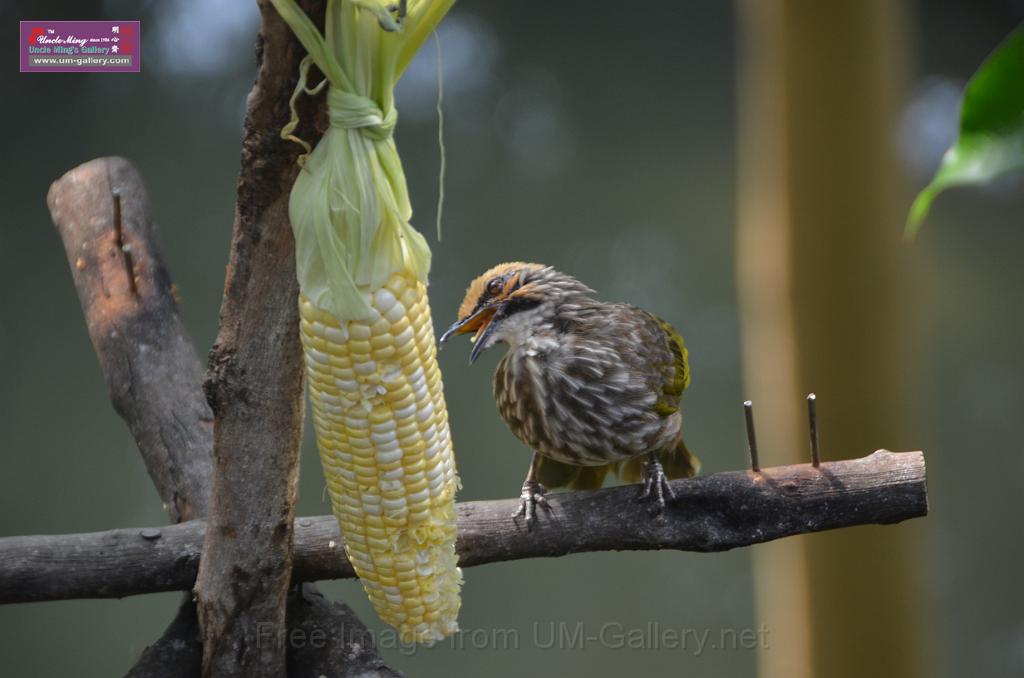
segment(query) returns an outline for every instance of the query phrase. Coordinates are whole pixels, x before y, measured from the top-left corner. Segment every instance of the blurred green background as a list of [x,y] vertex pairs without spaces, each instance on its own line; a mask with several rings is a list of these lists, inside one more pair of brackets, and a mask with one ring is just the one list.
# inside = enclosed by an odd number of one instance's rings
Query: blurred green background
[[[690,349],[695,380],[686,400],[687,439],[710,473],[745,466],[740,328],[735,280],[737,8],[717,1],[625,5],[621,3],[516,3],[479,0],[460,2],[440,30],[444,55],[448,167],[443,241],[434,232],[438,163],[434,50],[430,43],[399,86],[399,144],[417,211],[415,221],[434,246],[431,298],[437,327],[448,325],[469,279],[501,259],[546,262],[579,276],[607,299],[626,300],[656,311],[682,330]],[[77,532],[164,523],[165,517],[130,436],[109,404],[60,245],[44,204],[49,183],[78,163],[103,155],[124,155],[140,166],[149,188],[168,263],[183,300],[182,313],[202,355],[215,335],[232,219],[242,114],[253,75],[252,43],[259,16],[253,3],[236,0],[17,0],[0,8],[10,40],[18,19],[142,19],[142,74],[18,74],[11,49],[3,72],[5,157],[0,193],[5,210],[0,238],[0,535]],[[919,618],[931,676],[1024,676],[1024,594],[1016,576],[1024,558],[1021,436],[1012,423],[1024,408],[1020,256],[1024,249],[1021,182],[1009,179],[989,189],[954,191],[940,199],[913,251],[919,270],[901,283],[912,286],[919,422],[910,439],[927,454],[932,515],[912,528],[922,535],[912,563],[924,595]],[[772,652],[772,620],[755,618],[751,549],[720,554],[606,553],[493,565],[467,570],[460,640],[414,653],[385,648],[384,658],[413,675],[649,675],[748,676],[755,673],[759,652]],[[910,76],[897,124],[877,143],[897,150],[909,202],[955,135],[959,93],[964,81],[1024,14],[1020,0],[911,3],[907,31]],[[0,676],[104,676],[122,673],[171,620],[179,595],[162,594],[115,601],[77,601],[0,607]],[[529,461],[527,451],[501,424],[490,397],[490,374],[500,352],[492,351],[470,370],[464,345],[440,353],[465,500],[513,496]],[[660,625],[709,634],[712,646],[725,630],[758,629],[763,620],[767,647],[712,647],[639,651],[590,643],[582,648],[546,649],[553,625],[593,633]],[[324,514],[330,511],[311,435],[306,437],[298,514]],[[324,591],[349,603],[374,630],[382,629],[356,581],[324,583]],[[483,642],[496,628],[518,638],[518,648]]]

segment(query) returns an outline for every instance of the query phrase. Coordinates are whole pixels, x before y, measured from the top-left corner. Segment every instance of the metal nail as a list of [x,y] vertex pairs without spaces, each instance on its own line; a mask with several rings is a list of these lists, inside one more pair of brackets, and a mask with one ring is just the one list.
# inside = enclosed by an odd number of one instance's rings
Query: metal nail
[[819,438],[817,422],[816,405],[816,395],[810,392],[807,397],[808,412],[809,420],[810,441],[812,460],[812,464],[815,468],[819,467],[821,462],[820,455]]
[[751,469],[755,472],[759,472],[760,469],[753,416],[752,407],[752,401],[748,400],[743,403],[745,414],[748,447],[751,464]]

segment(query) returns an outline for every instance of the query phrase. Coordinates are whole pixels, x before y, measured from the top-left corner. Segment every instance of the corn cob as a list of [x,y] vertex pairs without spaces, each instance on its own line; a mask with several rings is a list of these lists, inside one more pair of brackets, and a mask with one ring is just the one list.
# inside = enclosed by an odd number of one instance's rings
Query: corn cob
[[[282,137],[301,142],[308,152],[290,194],[289,213],[295,238],[301,329],[313,416],[324,473],[349,558],[380,618],[398,628],[402,641],[432,643],[456,631],[461,573],[456,566],[454,501],[457,480],[426,289],[431,253],[424,238],[412,226],[408,191],[392,133],[396,123],[393,87],[416,51],[451,6],[453,0],[328,0],[323,35],[293,0],[271,0],[306,49],[292,103],[292,119],[282,130]],[[299,94],[317,92],[326,85],[330,125],[314,149],[292,135],[299,121],[294,105]],[[306,86],[313,63],[327,79],[312,88]]]
[[455,552],[454,494],[457,482],[433,331],[425,286],[407,275],[396,274],[369,300],[373,312],[368,320],[342,322],[304,297],[300,298],[301,328],[313,415],[322,462],[334,510],[344,535],[346,552],[380,618],[398,628],[403,642],[433,642],[456,631],[461,577]]

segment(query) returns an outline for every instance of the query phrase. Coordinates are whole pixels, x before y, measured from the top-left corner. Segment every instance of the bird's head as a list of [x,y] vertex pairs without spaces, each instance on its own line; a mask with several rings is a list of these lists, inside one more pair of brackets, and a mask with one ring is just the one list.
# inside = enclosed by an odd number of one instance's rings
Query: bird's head
[[471,365],[483,351],[497,343],[503,341],[514,345],[535,327],[550,320],[559,304],[574,297],[586,296],[594,292],[574,278],[541,264],[510,262],[495,266],[471,282],[458,312],[458,320],[440,337],[441,344],[454,334],[463,334],[475,331],[472,340],[475,344],[470,357]]

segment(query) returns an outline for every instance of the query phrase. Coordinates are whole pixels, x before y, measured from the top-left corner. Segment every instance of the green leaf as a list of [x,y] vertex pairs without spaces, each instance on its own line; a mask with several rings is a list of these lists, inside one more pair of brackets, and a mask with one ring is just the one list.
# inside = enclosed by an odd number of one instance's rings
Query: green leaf
[[920,192],[911,207],[906,225],[906,235],[911,238],[915,235],[937,195],[951,186],[983,184],[1009,172],[1024,169],[1024,23],[994,51],[969,81],[965,89],[958,140],[945,154],[938,170],[929,185]]

